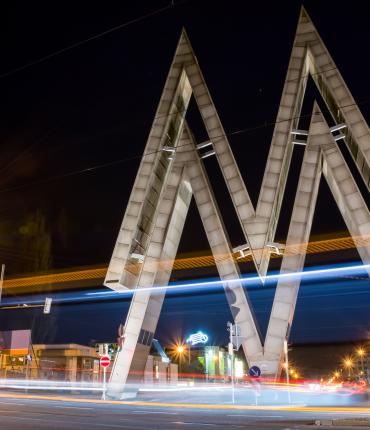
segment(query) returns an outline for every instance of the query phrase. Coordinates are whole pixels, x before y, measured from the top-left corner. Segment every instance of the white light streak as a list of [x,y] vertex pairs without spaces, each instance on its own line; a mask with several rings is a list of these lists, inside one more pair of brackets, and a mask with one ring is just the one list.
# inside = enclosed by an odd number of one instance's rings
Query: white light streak
[[365,265],[361,265],[321,269],[317,269],[293,273],[280,273],[268,275],[262,278],[258,276],[245,277],[227,280],[224,281],[220,280],[210,281],[190,282],[182,284],[159,286],[147,287],[139,288],[132,290],[99,292],[87,293],[87,296],[116,294],[123,295],[131,295],[137,292],[158,292],[178,290],[185,290],[197,288],[198,290],[205,289],[212,287],[229,287],[238,286],[255,282],[265,281],[278,281],[283,280],[292,281],[300,279],[304,279],[315,278],[321,276],[343,276],[355,273],[361,271],[370,271],[370,264]]

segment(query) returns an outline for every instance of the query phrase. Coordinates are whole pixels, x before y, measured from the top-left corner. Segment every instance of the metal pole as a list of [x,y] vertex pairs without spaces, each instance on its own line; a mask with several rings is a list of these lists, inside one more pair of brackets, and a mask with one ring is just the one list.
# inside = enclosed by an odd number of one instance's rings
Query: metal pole
[[105,366],[103,369],[103,393],[102,400],[106,400],[106,372],[107,368]]
[[1,304],[2,293],[4,277],[5,269],[5,264],[2,264],[1,267],[0,284],[0,302]]
[[[32,340],[32,338],[30,339],[30,343],[28,345],[28,351],[26,361],[27,359],[26,368],[26,378],[25,378],[27,382],[26,381],[26,386],[25,393],[28,393],[28,389],[29,371],[29,362],[28,357],[30,354],[30,348]],[[31,336],[32,336],[32,329],[31,331]]]
[[[106,375],[107,367],[103,367],[103,391],[102,400],[106,400]],[[108,354],[108,348],[109,346],[106,342],[103,347],[104,351],[104,355],[107,356]]]
[[235,394],[234,377],[234,356],[232,353],[231,358],[231,374],[232,392],[232,403],[235,404]]
[[233,341],[232,343],[233,337],[233,327],[232,323],[228,322],[227,325],[228,325],[229,335],[229,352],[231,365],[230,368],[231,381],[232,389],[232,402],[234,405],[235,401],[235,396],[234,377],[234,360]]
[[179,357],[179,372],[178,379],[180,380],[182,370],[181,367],[182,355],[180,352]]
[[286,375],[286,380],[288,392],[288,399],[289,405],[291,402],[291,396],[289,384],[290,384],[289,373],[289,369],[288,352],[288,348],[287,339],[285,339],[284,342],[285,363]]

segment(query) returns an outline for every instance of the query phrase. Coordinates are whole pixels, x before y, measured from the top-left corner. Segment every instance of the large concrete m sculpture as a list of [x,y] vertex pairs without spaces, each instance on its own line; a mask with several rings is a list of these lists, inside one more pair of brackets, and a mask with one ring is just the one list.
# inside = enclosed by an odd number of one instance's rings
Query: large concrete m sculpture
[[[273,243],[294,146],[299,143],[306,146],[281,267],[281,273],[293,273],[302,271],[316,202],[320,178],[323,173],[364,262],[370,264],[370,247],[359,243],[360,239],[370,234],[370,214],[337,143],[346,144],[367,187],[370,182],[370,130],[306,11],[302,8],[257,206],[253,207],[225,133],[185,31],[181,35],[149,136],[105,279],[105,285],[117,291],[128,289],[133,290],[131,305],[126,319],[123,345],[115,360],[111,375],[108,393],[113,398],[125,397],[125,387],[131,376],[143,373],[164,298],[164,291],[155,293],[154,289],[168,284],[191,198],[194,196],[234,320],[240,327],[243,338],[242,346],[249,365],[259,365],[264,375],[277,377],[281,371],[284,340],[288,337],[293,318],[300,281],[297,277],[280,278],[277,286],[265,340],[262,340],[249,302],[241,282],[227,283],[241,277],[233,254],[238,251],[252,256],[256,270],[262,278],[267,272],[271,252],[279,252],[279,244]],[[216,157],[244,233],[239,244],[231,245],[212,191],[203,160],[211,156]],[[309,130],[299,130],[300,114],[307,82],[310,74],[332,116],[334,126],[329,127],[315,102]],[[208,141],[196,142],[186,121],[186,114],[191,96],[195,99],[208,134]]]

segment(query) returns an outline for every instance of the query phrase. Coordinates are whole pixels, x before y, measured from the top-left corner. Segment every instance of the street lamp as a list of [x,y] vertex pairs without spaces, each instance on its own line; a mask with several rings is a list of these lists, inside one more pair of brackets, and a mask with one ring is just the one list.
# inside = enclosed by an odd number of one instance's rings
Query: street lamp
[[184,349],[185,350],[183,345],[177,345],[176,350],[177,353],[179,358],[179,378],[181,375],[181,366],[182,354],[184,353]]
[[365,373],[364,372],[364,369],[363,358],[365,354],[365,350],[363,348],[359,348],[357,351],[357,353],[360,357],[361,363],[361,374]]
[[344,359],[344,365],[348,370],[348,376],[350,379],[351,373],[351,369],[353,366],[353,362],[351,358],[349,357],[348,357]]

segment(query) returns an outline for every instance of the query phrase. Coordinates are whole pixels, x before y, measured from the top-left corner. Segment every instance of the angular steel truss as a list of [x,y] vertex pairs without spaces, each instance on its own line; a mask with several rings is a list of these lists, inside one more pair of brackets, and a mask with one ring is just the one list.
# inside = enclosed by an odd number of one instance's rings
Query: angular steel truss
[[[280,245],[273,242],[279,217],[294,144],[305,144],[305,151],[293,211],[282,261],[281,273],[294,273],[302,270],[313,217],[321,174],[325,177],[363,261],[370,264],[370,247],[355,242],[370,233],[370,214],[337,143],[344,140],[367,187],[370,183],[370,133],[367,125],[306,11],[302,7],[257,207],[253,207],[216,110],[185,31],[181,35],[150,133],[106,276],[105,285],[115,290],[132,289],[133,295],[125,326],[125,336],[121,351],[117,354],[110,379],[109,396],[121,398],[129,375],[139,375],[143,372],[165,295],[151,291],[150,287],[167,286],[192,195],[195,199],[228,301],[235,321],[241,328],[243,350],[249,365],[259,365],[265,375],[277,376],[281,369],[283,345],[291,327],[300,281],[297,277],[282,279],[278,282],[265,341],[262,341],[249,301],[241,283],[227,283],[231,279],[239,279],[240,273],[232,253],[251,254],[257,271],[263,277],[267,271],[271,252],[280,252]],[[240,247],[232,249],[202,159],[209,156],[216,157],[245,236]],[[307,81],[310,74],[316,84],[336,125],[330,128],[315,102],[310,127],[307,132],[297,129]],[[190,99],[193,94],[209,137],[206,142],[196,143],[185,118]]]

